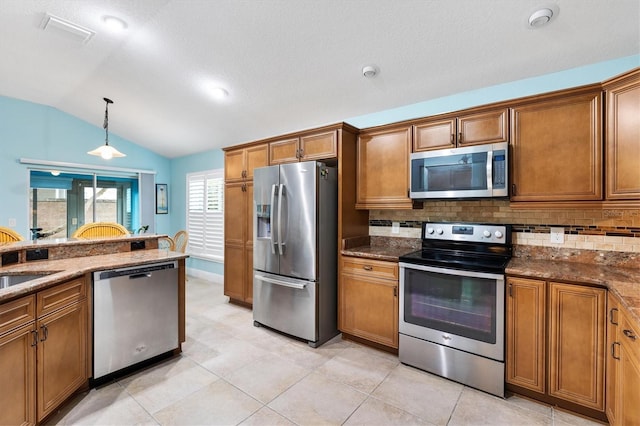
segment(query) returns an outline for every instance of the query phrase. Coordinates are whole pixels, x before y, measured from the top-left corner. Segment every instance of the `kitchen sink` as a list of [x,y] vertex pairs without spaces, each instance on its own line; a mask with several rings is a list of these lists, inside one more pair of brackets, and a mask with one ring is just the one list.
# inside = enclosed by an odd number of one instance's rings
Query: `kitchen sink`
[[51,274],[51,272],[44,272],[40,274],[22,274],[0,275],[0,289],[3,289],[32,280],[41,278],[47,275]]

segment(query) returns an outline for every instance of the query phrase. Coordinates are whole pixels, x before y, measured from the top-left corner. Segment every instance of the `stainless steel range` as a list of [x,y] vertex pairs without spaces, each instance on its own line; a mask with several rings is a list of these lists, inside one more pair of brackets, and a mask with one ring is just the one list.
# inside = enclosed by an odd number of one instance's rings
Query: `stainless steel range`
[[424,222],[422,229],[422,250],[400,257],[399,358],[401,362],[448,378],[504,398],[504,333],[505,287],[504,271],[512,253],[510,225],[502,225]]

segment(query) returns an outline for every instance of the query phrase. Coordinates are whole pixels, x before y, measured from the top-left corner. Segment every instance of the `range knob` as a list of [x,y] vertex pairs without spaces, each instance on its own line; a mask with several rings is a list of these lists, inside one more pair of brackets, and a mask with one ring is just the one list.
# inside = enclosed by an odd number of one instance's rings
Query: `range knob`
[[436,232],[438,235],[442,235],[444,231],[443,230],[442,228],[438,228],[436,231]]
[[428,234],[433,234],[434,232],[434,228],[430,227],[428,227],[426,231],[427,231]]
[[503,237],[503,233],[500,231],[495,231],[495,233],[494,234],[496,238],[501,238]]
[[491,234],[488,230],[484,230],[483,232],[483,236],[487,238],[488,238],[492,235]]

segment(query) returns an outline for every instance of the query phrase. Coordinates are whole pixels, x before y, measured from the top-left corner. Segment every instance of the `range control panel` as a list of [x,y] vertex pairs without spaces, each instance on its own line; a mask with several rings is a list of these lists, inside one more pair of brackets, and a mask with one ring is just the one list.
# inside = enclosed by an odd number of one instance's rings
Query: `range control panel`
[[450,223],[441,223],[425,222],[423,225],[423,240],[437,240],[458,241],[495,243],[506,244],[510,243],[510,225],[474,224]]

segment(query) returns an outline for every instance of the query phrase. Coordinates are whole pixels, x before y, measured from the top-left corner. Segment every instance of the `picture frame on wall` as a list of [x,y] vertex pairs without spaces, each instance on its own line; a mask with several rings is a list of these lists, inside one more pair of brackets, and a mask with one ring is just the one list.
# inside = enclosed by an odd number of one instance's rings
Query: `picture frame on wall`
[[168,214],[168,184],[156,184],[156,214]]

